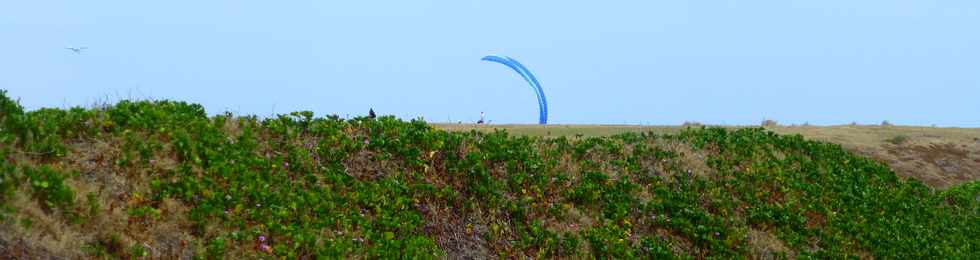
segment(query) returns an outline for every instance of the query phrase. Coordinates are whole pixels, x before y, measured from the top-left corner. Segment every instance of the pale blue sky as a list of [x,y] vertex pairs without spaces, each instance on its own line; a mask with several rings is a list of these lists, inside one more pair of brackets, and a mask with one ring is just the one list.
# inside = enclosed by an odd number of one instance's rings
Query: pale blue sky
[[[756,124],[766,117],[785,123],[835,124],[892,122],[902,124],[979,127],[980,118],[980,0],[658,1],[364,1],[153,1],[6,1],[0,4],[0,85],[29,108],[87,105],[98,99],[128,97],[184,100],[203,104],[212,114],[224,111],[262,115],[308,109],[320,114],[365,114],[368,108],[405,118],[424,115],[429,121],[476,120],[481,110],[496,123],[536,123],[538,113],[534,93],[516,74],[502,65],[479,61],[486,54],[510,55],[527,66],[539,77],[550,103],[550,123],[679,124],[687,120],[715,124]],[[70,45],[90,48],[77,56],[63,47]]]

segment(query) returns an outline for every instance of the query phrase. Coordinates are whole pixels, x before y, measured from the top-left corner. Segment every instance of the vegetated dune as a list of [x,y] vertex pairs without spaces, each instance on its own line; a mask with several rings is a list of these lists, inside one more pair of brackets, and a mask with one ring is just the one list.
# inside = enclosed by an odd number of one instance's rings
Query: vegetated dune
[[840,144],[848,150],[886,164],[901,176],[917,179],[932,187],[943,189],[965,182],[980,180],[980,128],[949,128],[898,126],[856,126],[846,125],[827,127],[775,127],[771,130],[781,134],[800,134],[808,138]]
[[0,92],[0,258],[116,257],[188,258],[195,256],[238,259],[267,257],[470,258],[699,258],[772,257],[867,258],[978,258],[980,226],[980,182],[968,182],[937,191],[918,181],[900,178],[884,164],[852,154],[838,145],[782,135],[763,129],[688,128],[672,134],[628,133],[606,137],[543,137],[515,136],[503,131],[465,132],[438,130],[421,121],[403,122],[392,117],[341,119],[335,117],[317,118],[305,111],[268,119],[227,115],[208,117],[199,105],[168,101],[123,102],[98,109],[44,109],[26,112]]
[[[933,188],[942,189],[966,182],[980,180],[980,128],[948,128],[905,126],[853,125],[825,126],[786,126],[772,125],[765,128],[781,135],[792,135],[799,134],[806,138],[839,144],[847,150],[886,164],[902,177],[918,179]],[[475,131],[490,132],[497,128],[516,135],[551,137],[564,136],[608,136],[630,132],[639,133],[676,134],[684,130],[685,126],[596,125],[486,125],[464,124],[433,124],[436,128],[451,131]],[[732,130],[746,128],[746,126],[721,126]]]

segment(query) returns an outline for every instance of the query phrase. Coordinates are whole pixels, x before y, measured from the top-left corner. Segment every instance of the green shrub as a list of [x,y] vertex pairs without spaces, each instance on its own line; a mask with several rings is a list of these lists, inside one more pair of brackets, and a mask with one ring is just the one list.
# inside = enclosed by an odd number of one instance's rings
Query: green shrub
[[[70,142],[82,140],[115,140],[121,152],[109,156],[112,168],[149,181],[149,194],[125,210],[134,219],[148,225],[163,216],[163,200],[177,200],[189,209],[182,217],[199,257],[222,258],[240,254],[252,258],[442,258],[465,245],[474,245],[502,258],[749,258],[747,229],[767,230],[801,258],[850,258],[866,254],[876,258],[934,258],[977,259],[980,192],[976,181],[936,193],[918,181],[901,179],[885,166],[850,153],[836,145],[807,140],[798,135],[782,136],[761,128],[730,130],[714,127],[689,127],[677,135],[625,134],[607,137],[545,139],[510,135],[506,132],[442,132],[417,120],[406,122],[390,116],[344,120],[334,117],[319,118],[307,110],[263,119],[225,114],[208,118],[200,105],[169,101],[124,101],[104,109],[44,109],[24,113],[1,92],[0,105],[14,112],[0,114],[4,129],[17,129],[0,134],[0,202],[5,202],[22,183],[30,186],[32,196],[47,209],[69,219],[100,212],[97,195],[88,192],[85,205],[75,206],[75,191],[64,182],[76,174],[64,168]],[[122,245],[118,238],[101,238],[87,246],[94,256],[137,257],[147,253],[138,245]],[[704,156],[705,167],[693,168],[682,153],[666,150],[664,143],[688,144]],[[165,168],[151,162],[158,158],[174,160]],[[26,162],[13,160],[12,152],[26,154]]]
[[33,168],[27,167],[23,168],[23,172],[28,179],[35,197],[49,209],[54,208],[65,210],[70,209],[74,204],[75,195],[73,189],[65,184],[64,181],[69,175],[52,169],[44,165],[37,168]]
[[906,143],[909,139],[909,137],[904,135],[897,135],[893,137],[885,140],[887,142],[896,145],[901,145]]

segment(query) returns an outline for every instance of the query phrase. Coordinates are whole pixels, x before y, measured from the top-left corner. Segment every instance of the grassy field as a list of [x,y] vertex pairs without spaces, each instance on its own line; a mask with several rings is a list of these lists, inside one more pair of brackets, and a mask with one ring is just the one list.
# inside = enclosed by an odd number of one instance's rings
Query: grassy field
[[[980,128],[946,128],[911,126],[846,125],[836,126],[771,126],[767,129],[783,135],[801,134],[805,138],[839,144],[848,150],[887,164],[903,177],[912,177],[920,180],[932,187],[942,189],[958,183],[980,179]],[[678,126],[597,125],[487,125],[465,124],[432,124],[437,128],[450,131],[464,131],[477,130],[483,132],[491,132],[495,129],[507,130],[511,134],[542,137],[575,136],[591,137],[596,136],[607,136],[624,133],[634,133],[649,132],[660,134],[675,134],[680,132],[686,127]],[[728,129],[735,129],[759,126],[722,126]]]

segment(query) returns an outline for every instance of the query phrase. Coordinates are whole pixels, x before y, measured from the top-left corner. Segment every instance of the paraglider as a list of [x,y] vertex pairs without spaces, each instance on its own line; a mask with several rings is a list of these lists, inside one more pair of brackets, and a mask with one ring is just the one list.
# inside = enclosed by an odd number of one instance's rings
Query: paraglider
[[508,66],[523,77],[530,85],[535,92],[537,97],[539,108],[539,124],[547,124],[548,111],[546,98],[540,84],[532,73],[524,66],[515,60],[506,56],[490,55],[482,58],[481,60],[495,62]]

